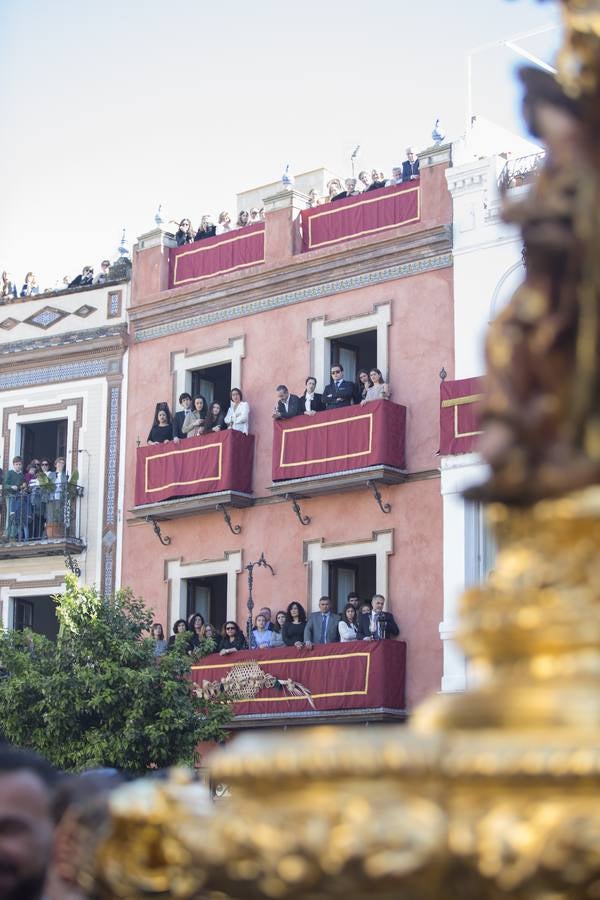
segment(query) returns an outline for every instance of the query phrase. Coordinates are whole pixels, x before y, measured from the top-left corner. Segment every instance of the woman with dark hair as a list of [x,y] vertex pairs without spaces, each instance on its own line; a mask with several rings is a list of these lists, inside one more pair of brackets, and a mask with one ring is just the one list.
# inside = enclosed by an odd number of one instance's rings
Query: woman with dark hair
[[5,269],[2,273],[0,280],[0,303],[4,303],[13,302],[17,297],[17,289],[9,273]]
[[186,411],[185,417],[182,426],[182,431],[186,437],[195,437],[203,434],[205,429],[205,423],[208,413],[208,408],[205,398],[201,395],[196,395],[193,399],[192,408]]
[[204,433],[218,432],[226,428],[224,419],[225,419],[220,403],[216,401],[211,404],[204,426]]
[[285,646],[282,631],[287,619],[287,612],[281,610],[276,613],[273,626],[272,627],[272,632],[271,647],[281,647]]
[[163,403],[157,403],[156,406],[153,424],[147,439],[147,444],[157,444],[173,440],[173,430],[170,412],[167,404]]
[[340,622],[338,624],[338,629],[341,642],[346,642],[362,640],[363,635],[358,622],[356,609],[353,604],[349,603],[344,608]]
[[184,218],[180,221],[178,229],[175,235],[176,242],[178,247],[194,242],[194,231],[191,222],[188,218]]
[[169,637],[168,646],[171,649],[175,644],[176,639],[179,634],[184,634],[188,632],[188,627],[185,619],[179,619],[174,622],[173,628],[173,635]]
[[370,387],[372,387],[372,383],[370,379],[369,371],[365,369],[360,369],[358,373],[356,385],[356,393],[355,402],[360,403],[366,399],[367,392]]
[[309,376],[305,382],[305,390],[300,398],[302,403],[304,415],[314,416],[317,412],[323,411],[324,407],[322,398],[322,394],[316,393],[316,387],[317,383],[314,376]]
[[204,618],[199,612],[192,615],[189,621],[189,628],[192,634],[190,644],[190,650],[192,651],[199,648],[206,635],[206,626]]
[[390,398],[390,392],[389,385],[385,382],[382,374],[380,370],[376,368],[372,368],[370,371],[370,375],[371,387],[369,387],[364,398],[361,402],[361,406],[367,402],[377,400]]
[[304,631],[306,623],[306,614],[304,608],[300,603],[293,601],[288,605],[286,613],[286,621],[282,628],[282,635],[285,646],[294,646],[299,649],[304,646]]
[[151,635],[154,645],[153,653],[154,657],[159,657],[167,651],[169,645],[164,636],[164,632],[162,624],[158,623],[154,623],[151,629]]
[[246,210],[241,210],[239,214],[236,226],[238,228],[244,227],[250,224],[249,219],[249,212]]
[[222,629],[220,655],[227,655],[238,651],[247,649],[247,643],[243,634],[236,622],[230,620],[225,623]]
[[243,400],[243,396],[241,390],[236,387],[231,390],[230,394],[231,404],[224,420],[226,425],[230,428],[248,434],[249,428],[249,404]]

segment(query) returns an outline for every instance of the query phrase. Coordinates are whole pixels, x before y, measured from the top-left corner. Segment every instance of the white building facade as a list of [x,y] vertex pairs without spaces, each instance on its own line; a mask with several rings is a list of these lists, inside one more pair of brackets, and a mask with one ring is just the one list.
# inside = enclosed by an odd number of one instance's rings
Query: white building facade
[[43,514],[36,522],[31,502],[20,518],[28,530],[10,528],[10,509],[6,490],[2,502],[2,525],[0,543],[0,622],[4,628],[27,627],[53,638],[58,628],[52,598],[63,589],[66,565],[80,571],[82,582],[111,594],[119,585],[121,543],[122,475],[121,443],[124,439],[129,277],[102,285],[56,292],[4,305],[0,308],[0,355],[1,461],[4,474],[12,467],[14,456],[22,456],[24,468],[31,459],[65,457],[67,473],[77,482],[69,496],[68,521],[53,537]]
[[[506,154],[479,158],[474,153],[465,154],[464,140],[455,156],[466,160],[447,169],[446,176],[453,204],[453,227],[455,380],[475,378],[484,374],[484,338],[489,323],[509,300],[525,273],[522,255],[522,240],[518,229],[501,222],[501,198],[499,184],[510,168],[518,169],[517,160],[507,161]],[[442,455],[440,462],[444,536],[444,613],[440,628],[444,660],[441,690],[445,692],[464,691],[468,685],[470,675],[468,662],[455,640],[460,597],[466,588],[482,581],[493,564],[495,546],[486,528],[481,505],[464,502],[462,491],[486,478],[486,468],[475,451],[453,455]],[[526,177],[511,177],[508,181],[510,200],[527,190]],[[522,160],[523,171],[530,166],[538,148],[530,144],[532,156]],[[477,143],[474,134],[472,147]]]

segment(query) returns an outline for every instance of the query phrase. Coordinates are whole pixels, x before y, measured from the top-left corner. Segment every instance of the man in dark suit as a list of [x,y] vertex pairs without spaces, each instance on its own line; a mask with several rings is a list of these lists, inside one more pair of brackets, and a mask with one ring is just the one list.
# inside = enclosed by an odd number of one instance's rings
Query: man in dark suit
[[324,410],[322,395],[316,392],[316,380],[313,376],[309,376],[305,382],[305,390],[303,394],[300,398],[303,414],[312,416],[319,412]]
[[375,594],[372,600],[372,609],[371,613],[363,613],[360,618],[361,630],[366,637],[370,636],[374,639],[387,639],[399,636],[399,628],[392,614],[383,610],[385,599],[382,595]]
[[330,409],[339,408],[351,405],[355,394],[355,384],[350,381],[346,381],[343,376],[343,366],[340,364],[334,364],[331,368],[331,381],[325,388],[323,394],[323,402],[326,409]]
[[420,173],[420,165],[419,158],[415,159],[415,154],[410,146],[407,150],[407,158],[402,165],[402,178],[403,182],[413,180],[419,177]]
[[322,596],[319,601],[319,611],[310,614],[306,623],[304,634],[304,642],[307,649],[312,649],[313,644],[325,644],[339,641],[339,635],[338,626],[340,619],[339,615],[331,611],[330,599],[326,596]]
[[288,419],[302,414],[302,404],[300,398],[296,395],[289,393],[287,386],[281,384],[276,388],[278,399],[274,409],[273,416],[274,419]]
[[175,440],[180,440],[186,438],[187,436],[182,430],[183,423],[187,412],[192,406],[192,399],[190,393],[184,392],[179,397],[179,403],[182,409],[176,412],[173,421],[173,436]]

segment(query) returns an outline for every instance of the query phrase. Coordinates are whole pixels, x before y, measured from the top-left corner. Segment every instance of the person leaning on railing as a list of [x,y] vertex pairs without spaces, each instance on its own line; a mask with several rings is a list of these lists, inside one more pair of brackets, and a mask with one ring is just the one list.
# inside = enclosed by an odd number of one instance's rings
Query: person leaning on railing
[[215,236],[216,232],[216,227],[212,222],[210,215],[202,215],[199,228],[195,236],[195,241]]
[[220,655],[228,655],[238,651],[248,649],[246,640],[243,633],[235,621],[229,620],[223,625],[221,636],[221,647],[219,651]]
[[231,389],[230,396],[231,404],[227,413],[224,421],[228,428],[247,434],[249,433],[249,414],[250,410],[249,405],[244,399],[241,391],[238,387]]
[[173,429],[170,412],[167,403],[156,403],[155,413],[153,423],[147,439],[147,444],[157,444],[173,440]]
[[178,247],[194,242],[194,231],[191,222],[188,218],[183,218],[179,223],[178,229],[175,235],[176,242]]
[[376,400],[389,400],[391,392],[389,384],[385,383],[381,370],[374,368],[369,371],[369,377],[371,384],[367,389],[365,396],[361,401],[361,405],[365,405],[365,403]]
[[288,605],[286,613],[286,621],[282,628],[282,635],[285,646],[294,646],[299,649],[304,646],[304,632],[306,624],[306,614],[302,604],[294,601]]

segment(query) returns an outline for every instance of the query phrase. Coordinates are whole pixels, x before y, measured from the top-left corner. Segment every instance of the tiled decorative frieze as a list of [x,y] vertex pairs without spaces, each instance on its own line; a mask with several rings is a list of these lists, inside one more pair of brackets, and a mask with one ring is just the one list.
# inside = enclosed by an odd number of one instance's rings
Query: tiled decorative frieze
[[11,317],[8,317],[0,322],[0,328],[6,331],[12,330],[15,326],[19,324],[19,321]]
[[113,386],[110,390],[109,411],[106,486],[106,504],[105,525],[112,527],[115,523],[116,490],[117,478],[118,446],[119,407],[120,403],[120,386]]
[[109,370],[109,360],[103,359],[96,359],[31,369],[4,373],[0,374],[0,390],[46,384],[52,382],[68,381],[80,378],[94,377],[107,374]]
[[135,334],[135,342],[148,341],[168,335],[206,326],[262,312],[367,286],[418,274],[452,265],[452,253],[445,253],[439,255],[391,266],[375,271],[323,283],[318,285],[300,289],[210,312],[187,317],[159,325],[137,330]]

